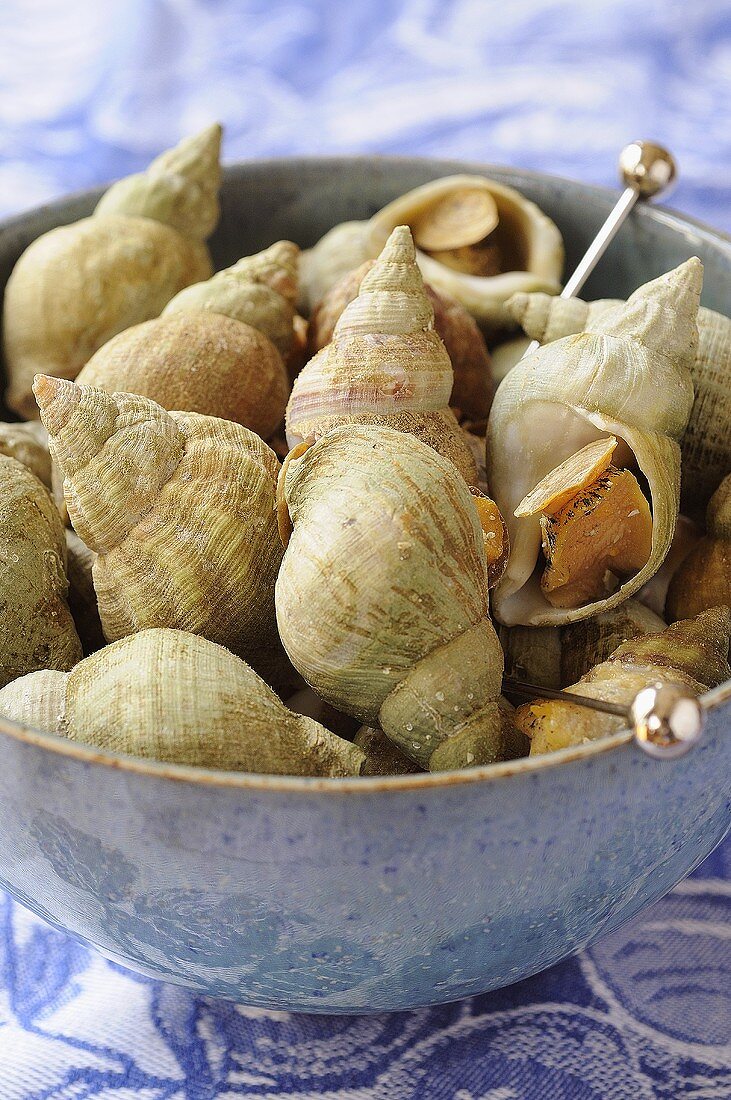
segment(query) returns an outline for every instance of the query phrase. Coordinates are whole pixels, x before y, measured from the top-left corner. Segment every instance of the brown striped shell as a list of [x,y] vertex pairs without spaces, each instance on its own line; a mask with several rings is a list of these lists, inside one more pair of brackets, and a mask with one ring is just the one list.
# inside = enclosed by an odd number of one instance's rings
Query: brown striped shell
[[470,484],[478,482],[475,462],[454,415],[448,405],[453,383],[453,371],[446,348],[434,330],[434,314],[418,269],[410,231],[404,226],[394,230],[378,260],[362,280],[358,296],[344,309],[335,327],[332,341],[307,363],[295,381],[287,409],[286,428],[290,448],[311,437],[316,438],[343,424],[372,424],[396,429],[416,436],[452,461]]

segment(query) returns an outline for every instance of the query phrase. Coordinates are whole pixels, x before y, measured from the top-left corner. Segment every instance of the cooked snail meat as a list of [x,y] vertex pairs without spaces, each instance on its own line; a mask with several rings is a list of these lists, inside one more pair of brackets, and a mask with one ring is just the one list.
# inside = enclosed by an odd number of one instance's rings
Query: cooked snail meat
[[574,608],[602,598],[615,589],[618,577],[630,577],[643,568],[649,558],[652,545],[652,519],[649,506],[636,478],[629,470],[621,470],[609,464],[618,440],[612,438],[587,445],[548,474],[515,511],[516,517],[540,513],[543,552],[547,562],[541,580],[541,589],[553,607]]

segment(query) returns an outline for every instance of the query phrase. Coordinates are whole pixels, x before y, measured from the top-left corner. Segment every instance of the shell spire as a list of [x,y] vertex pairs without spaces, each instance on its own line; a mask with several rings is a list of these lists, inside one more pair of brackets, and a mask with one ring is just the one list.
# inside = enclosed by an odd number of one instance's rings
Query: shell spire
[[674,362],[679,361],[688,366],[694,360],[698,342],[697,318],[703,281],[703,265],[696,256],[656,279],[641,286],[615,312],[604,316],[600,330],[608,336],[625,337],[629,335],[654,353]]
[[639,288],[625,302],[617,299],[605,299],[588,303],[577,298],[564,299],[543,293],[515,293],[508,302],[509,312],[527,335],[543,344],[580,332],[633,337],[653,351],[674,358],[693,358],[697,347],[696,323],[703,277],[703,266],[696,256]]
[[216,226],[220,213],[218,194],[221,179],[220,156],[222,129],[219,124],[213,124],[197,134],[185,138],[175,147],[159,155],[145,171],[125,178],[112,185],[97,204],[95,215],[122,214],[148,218],[168,224],[188,238],[204,241]]
[[202,310],[220,314],[249,325],[266,335],[285,359],[291,351],[294,339],[293,325],[298,287],[299,247],[290,241],[279,241],[264,251],[244,258],[205,281],[183,289],[166,306],[163,315]]
[[96,554],[109,552],[121,543],[148,510],[174,471],[183,455],[185,439],[170,414],[145,398],[130,394],[112,394],[68,381],[40,375],[33,385],[44,426],[48,429],[51,454],[64,479],[64,489],[70,519],[79,536]]
[[[542,292],[518,292],[507,301],[507,308],[512,318],[519,324],[526,336],[543,344],[577,332],[592,331],[593,308],[597,303],[588,303],[579,298],[563,298]],[[621,299],[612,299],[605,304],[609,307],[603,311],[605,314],[621,304]]]
[[[698,343],[695,355],[689,367],[695,393],[694,405],[680,443],[682,456],[681,510],[685,514],[699,519],[720,480],[731,467],[731,436],[727,429],[731,408],[731,318],[701,306],[697,314]],[[580,332],[601,333],[605,324],[623,303],[617,299],[601,299],[587,303],[577,299],[563,299],[539,293],[529,294],[514,294],[508,303],[509,311],[527,335],[543,344]],[[677,342],[679,332],[672,330],[672,335]]]
[[295,306],[298,295],[300,248],[294,243],[286,239],[276,242],[268,248],[256,254],[242,259],[234,266],[234,270],[239,270],[247,275],[252,281],[259,282],[270,287]]
[[411,232],[407,226],[397,226],[391,233],[381,254],[363,279],[358,295],[344,310],[335,327],[334,338],[357,334],[382,332],[394,335],[406,335],[419,332],[432,332],[434,327],[434,312],[426,292],[422,276],[416,262],[416,253]]

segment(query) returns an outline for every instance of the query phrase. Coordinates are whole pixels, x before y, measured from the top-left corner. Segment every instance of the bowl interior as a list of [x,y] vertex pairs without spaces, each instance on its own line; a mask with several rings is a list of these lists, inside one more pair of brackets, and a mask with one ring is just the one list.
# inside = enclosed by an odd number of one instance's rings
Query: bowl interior
[[[476,172],[515,187],[535,202],[559,225],[566,248],[566,272],[574,269],[617,199],[617,192],[543,174],[478,163],[417,158],[357,157],[297,158],[238,163],[225,168],[221,196],[222,217],[210,243],[216,270],[279,239],[292,239],[302,247],[312,246],[326,231],[342,221],[367,218],[397,196],[432,179],[453,173]],[[705,266],[703,304],[726,313],[731,292],[731,238],[672,211],[649,204],[639,204],[609,248],[582,292],[584,298],[627,297],[637,286],[697,254]],[[20,215],[0,225],[0,294],[19,256],[34,239],[55,226],[67,224],[90,214],[104,189],[100,188],[68,197]],[[216,774],[226,783],[321,785],[322,781],[219,773],[121,757],[70,744],[53,735],[41,734],[41,739],[58,750],[141,770],[161,771],[183,778],[213,781]],[[539,769],[626,743],[628,734],[545,757],[470,770],[469,777],[509,775],[523,768]],[[373,786],[391,783],[396,786],[429,785],[445,781],[444,774],[355,781]],[[327,780],[325,786],[350,782]],[[0,721],[9,730],[14,724]]]

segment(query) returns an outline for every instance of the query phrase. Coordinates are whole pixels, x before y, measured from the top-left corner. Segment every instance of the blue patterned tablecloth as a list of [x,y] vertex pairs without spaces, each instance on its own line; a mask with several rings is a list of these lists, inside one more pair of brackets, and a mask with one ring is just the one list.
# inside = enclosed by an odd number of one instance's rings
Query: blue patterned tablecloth
[[[731,9],[723,0],[587,0],[376,0],[352,3],[243,0],[5,0],[0,6],[0,214],[138,169],[160,148],[215,117],[227,123],[226,157],[353,151],[403,152],[459,156],[538,168],[601,183],[614,183],[617,149],[636,135],[666,141],[678,155],[682,174],[674,205],[719,226],[731,229]],[[0,895],[0,1100],[210,1100],[236,1097],[375,1100],[720,1100],[731,1095],[731,844],[727,841],[692,877],[622,930],[563,965],[502,992],[431,1010],[369,1017],[303,1017],[211,1001],[128,973],[88,951]]]

